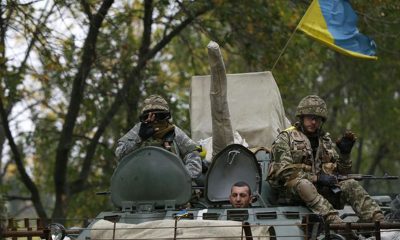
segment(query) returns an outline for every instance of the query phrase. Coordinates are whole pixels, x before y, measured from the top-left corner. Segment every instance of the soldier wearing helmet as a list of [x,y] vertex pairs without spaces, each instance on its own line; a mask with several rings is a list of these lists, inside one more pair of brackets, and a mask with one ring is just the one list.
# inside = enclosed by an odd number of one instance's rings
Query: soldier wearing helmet
[[142,146],[159,146],[174,153],[182,159],[191,177],[196,178],[202,173],[202,165],[198,150],[196,143],[185,134],[183,130],[171,123],[170,119],[171,117],[170,110],[167,101],[159,95],[152,95],[144,100],[143,108],[139,117],[140,121],[127,133],[117,141],[117,147],[115,153],[119,160],[126,155]]
[[334,207],[338,208],[344,203],[349,203],[362,221],[368,221],[383,220],[383,215],[379,206],[371,198],[358,182],[352,179],[338,182],[335,174],[349,174],[351,170],[350,153],[356,139],[354,134],[348,130],[335,144],[341,154],[337,152],[329,134],[323,131],[322,127],[328,116],[326,103],[318,95],[308,95],[301,100],[296,110],[296,116],[298,120],[295,124],[278,135],[272,146],[272,158],[267,179],[273,188],[279,189],[279,200],[288,203],[303,202],[314,212],[324,217],[325,221],[332,223],[341,223],[342,219],[338,216],[338,212]]

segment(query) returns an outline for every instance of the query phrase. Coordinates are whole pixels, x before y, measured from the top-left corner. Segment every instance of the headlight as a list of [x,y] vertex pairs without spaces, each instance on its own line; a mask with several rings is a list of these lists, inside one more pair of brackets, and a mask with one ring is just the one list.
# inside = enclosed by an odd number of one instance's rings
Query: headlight
[[65,236],[65,229],[63,225],[56,223],[52,223],[48,225],[48,229],[50,230],[50,235],[52,240],[63,240]]

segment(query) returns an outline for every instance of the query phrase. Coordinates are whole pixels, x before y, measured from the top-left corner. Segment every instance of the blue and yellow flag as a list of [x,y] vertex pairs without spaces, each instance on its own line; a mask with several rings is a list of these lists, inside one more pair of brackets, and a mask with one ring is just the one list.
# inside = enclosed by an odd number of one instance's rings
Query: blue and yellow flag
[[319,41],[333,49],[343,54],[354,57],[377,60],[375,48],[376,49],[375,42],[371,39],[359,32],[356,26],[357,22],[357,16],[353,10],[348,0],[314,0],[311,4],[297,27],[311,37]]

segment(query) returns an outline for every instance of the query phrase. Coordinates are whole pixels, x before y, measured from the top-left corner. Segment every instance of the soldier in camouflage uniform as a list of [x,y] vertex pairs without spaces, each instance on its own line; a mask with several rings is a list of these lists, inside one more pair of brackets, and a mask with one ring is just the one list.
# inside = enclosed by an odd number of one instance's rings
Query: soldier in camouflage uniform
[[273,188],[279,189],[280,199],[288,202],[299,201],[305,203],[313,212],[321,215],[328,223],[341,223],[342,221],[333,205],[337,205],[338,201],[350,204],[356,213],[362,221],[369,221],[382,220],[384,216],[380,208],[357,181],[351,179],[338,182],[335,174],[347,174],[351,172],[352,163],[350,159],[350,153],[355,141],[354,133],[348,132],[336,142],[340,155],[335,149],[329,134],[322,130],[322,126],[327,118],[327,108],[325,103],[319,96],[311,95],[301,99],[296,111],[297,122],[291,127],[281,132],[272,145],[272,159],[267,179]]
[[170,122],[170,112],[168,104],[165,99],[158,95],[152,95],[144,100],[144,106],[141,112],[140,121],[131,130],[118,140],[115,154],[119,160],[126,155],[142,146],[158,146],[168,150],[174,153],[182,159],[188,172],[192,178],[197,178],[202,172],[202,165],[196,143],[191,139],[179,128]]

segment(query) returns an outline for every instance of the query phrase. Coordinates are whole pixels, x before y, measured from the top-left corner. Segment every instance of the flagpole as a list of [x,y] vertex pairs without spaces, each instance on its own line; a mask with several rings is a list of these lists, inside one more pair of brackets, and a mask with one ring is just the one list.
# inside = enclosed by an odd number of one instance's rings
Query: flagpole
[[308,10],[315,0],[313,0],[311,4],[308,7],[306,11],[303,15],[301,19],[294,30],[286,43],[284,47],[281,51],[273,66],[271,70],[271,72],[273,71],[279,60],[283,54],[287,47],[289,43],[293,37],[303,20],[303,19],[306,14]]
[[271,71],[272,72],[277,64],[279,60],[283,54],[287,47],[289,43],[293,37],[297,30],[297,26],[286,43],[284,47],[281,51],[272,68]]

